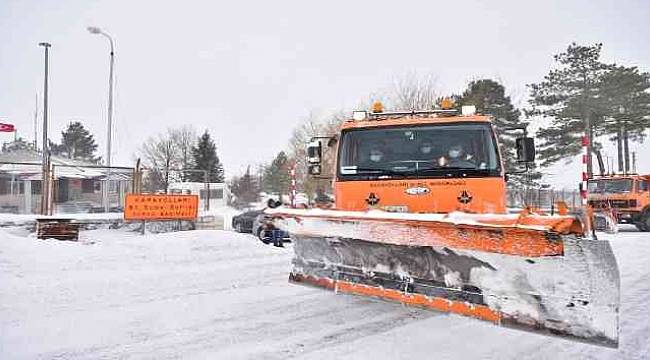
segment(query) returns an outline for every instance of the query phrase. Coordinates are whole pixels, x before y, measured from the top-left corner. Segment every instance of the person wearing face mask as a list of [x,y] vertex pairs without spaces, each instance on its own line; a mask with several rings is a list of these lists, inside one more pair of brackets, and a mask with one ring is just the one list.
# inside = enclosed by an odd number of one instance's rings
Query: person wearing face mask
[[449,167],[474,168],[475,166],[474,160],[472,155],[466,153],[463,147],[459,143],[454,145],[450,146],[447,153],[448,157],[447,162]]
[[382,168],[384,164],[385,160],[385,152],[380,145],[373,145],[370,149],[365,160],[360,165],[361,168],[375,169]]
[[419,160],[431,160],[433,157],[433,145],[431,141],[427,139],[425,139],[420,142],[418,149],[419,150],[418,157]]
[[369,159],[371,163],[379,163],[383,160],[384,156],[384,153],[381,148],[377,147],[373,147],[370,151],[369,155]]

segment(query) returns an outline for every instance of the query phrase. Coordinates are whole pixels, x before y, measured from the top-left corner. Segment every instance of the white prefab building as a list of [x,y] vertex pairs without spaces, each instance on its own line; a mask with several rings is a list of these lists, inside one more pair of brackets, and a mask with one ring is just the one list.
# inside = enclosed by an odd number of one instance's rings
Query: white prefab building
[[[108,185],[110,211],[121,211],[125,194],[130,191],[133,171],[125,168],[111,170],[108,176],[106,168],[98,168],[96,164],[51,155],[50,159],[53,181],[52,197],[54,213],[71,212],[84,212],[103,211],[102,200],[102,186]],[[0,213],[4,212],[26,214],[37,213],[40,207],[42,175],[41,154],[30,150],[20,150],[10,152],[0,153]]]
[[213,209],[226,206],[230,197],[230,193],[229,189],[225,183],[214,183],[192,182],[176,182],[174,183],[170,183],[168,188],[170,194],[192,194],[199,195],[199,206],[200,210],[207,210],[209,204],[209,209]]

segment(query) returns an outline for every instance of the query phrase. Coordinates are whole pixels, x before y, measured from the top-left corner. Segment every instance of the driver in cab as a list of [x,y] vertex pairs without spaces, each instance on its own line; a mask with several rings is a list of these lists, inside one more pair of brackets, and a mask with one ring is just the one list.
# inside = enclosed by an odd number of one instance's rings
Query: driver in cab
[[438,160],[438,165],[442,167],[463,168],[476,168],[476,163],[474,157],[470,154],[466,152],[463,146],[459,142],[449,147],[449,148],[447,153],[448,157],[440,157]]
[[365,160],[360,163],[360,170],[363,169],[376,170],[381,169],[385,167],[386,156],[386,152],[383,146],[377,144],[373,144],[368,152]]

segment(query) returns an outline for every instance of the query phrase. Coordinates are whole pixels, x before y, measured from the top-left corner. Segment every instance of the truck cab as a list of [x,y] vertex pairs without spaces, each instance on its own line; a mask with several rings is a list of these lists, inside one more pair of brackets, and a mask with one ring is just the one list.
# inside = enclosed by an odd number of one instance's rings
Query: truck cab
[[628,175],[609,175],[596,177],[588,181],[589,203],[595,210],[605,209],[613,211],[619,223],[634,224],[640,231],[650,231],[650,175],[626,174]]
[[[427,213],[449,213],[455,211],[474,213],[506,213],[505,194],[505,174],[494,128],[490,116],[476,115],[471,107],[459,114],[452,110],[388,112],[378,111],[353,113],[353,118],[342,124],[338,136],[333,184],[336,209],[352,211],[380,210],[392,212]],[[531,142],[517,141],[522,159],[534,157],[534,146],[528,137]],[[310,151],[312,160],[320,158],[320,149]],[[309,160],[313,164],[320,170],[318,162]]]

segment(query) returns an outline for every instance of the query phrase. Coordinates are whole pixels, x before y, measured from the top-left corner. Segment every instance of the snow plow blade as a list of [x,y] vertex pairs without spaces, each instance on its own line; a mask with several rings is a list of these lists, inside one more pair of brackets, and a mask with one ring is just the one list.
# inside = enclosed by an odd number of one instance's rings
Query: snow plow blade
[[350,212],[326,210],[267,209],[275,218],[276,225],[289,231],[294,247],[293,267],[289,278],[290,282],[321,287],[338,292],[380,298],[413,306],[454,313],[487,321],[502,326],[614,348],[618,347],[619,311],[619,274],[615,258],[608,242],[583,238],[580,222],[567,216],[505,215],[473,215],[462,213],[440,214],[399,214],[380,212]]

